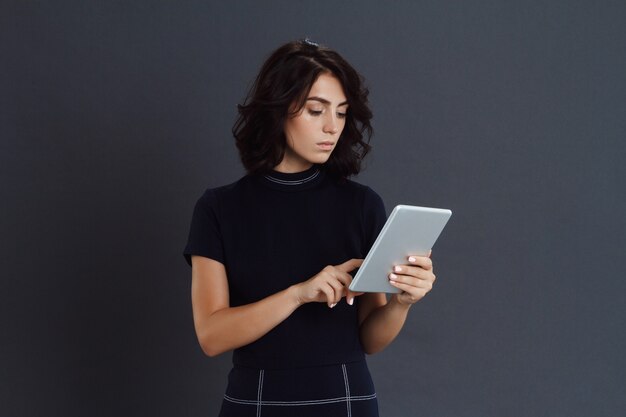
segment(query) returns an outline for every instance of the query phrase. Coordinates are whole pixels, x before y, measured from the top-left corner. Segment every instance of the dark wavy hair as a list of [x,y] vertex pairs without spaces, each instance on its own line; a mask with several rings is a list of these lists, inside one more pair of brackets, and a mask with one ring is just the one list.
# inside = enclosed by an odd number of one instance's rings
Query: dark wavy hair
[[287,144],[284,132],[284,124],[287,118],[295,116],[303,107],[312,86],[319,76],[324,73],[330,73],[340,81],[349,105],[346,115],[345,126],[331,155],[322,168],[333,177],[345,178],[359,173],[362,160],[371,148],[369,141],[373,132],[370,122],[372,115],[367,99],[369,91],[364,85],[363,77],[342,57],[335,51],[307,40],[288,42],[273,52],[263,65],[244,103],[238,106],[239,115],[232,129],[243,165],[249,174],[266,174],[282,161]]

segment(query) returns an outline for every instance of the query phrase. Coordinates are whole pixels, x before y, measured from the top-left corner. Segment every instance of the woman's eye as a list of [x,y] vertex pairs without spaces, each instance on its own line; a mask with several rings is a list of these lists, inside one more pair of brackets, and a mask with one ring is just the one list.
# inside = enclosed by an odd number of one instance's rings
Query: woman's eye
[[339,113],[338,111],[337,116],[339,118],[344,118],[346,117],[346,113]]
[[317,116],[321,115],[322,113],[322,111],[321,110],[317,110],[309,109],[308,111],[310,115]]

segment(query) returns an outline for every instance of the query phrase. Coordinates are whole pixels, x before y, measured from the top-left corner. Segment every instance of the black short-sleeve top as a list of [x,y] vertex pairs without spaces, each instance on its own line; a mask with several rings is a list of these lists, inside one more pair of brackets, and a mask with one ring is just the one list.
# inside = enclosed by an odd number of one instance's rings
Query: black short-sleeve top
[[[338,180],[324,173],[323,166],[313,165],[309,170],[296,173],[284,173],[273,171],[266,175],[247,175],[232,184],[206,190],[195,205],[187,244],[184,250],[185,259],[191,266],[191,255],[198,255],[213,259],[223,264],[227,273],[231,307],[255,302],[314,276],[326,266],[340,264],[352,258],[364,258],[386,221],[385,207],[379,195],[370,188],[348,179]],[[285,320],[257,341],[237,349],[233,353],[233,364],[264,369],[313,366],[361,360],[364,356],[359,340],[357,314],[358,296],[353,306],[349,306],[344,299],[331,309],[324,303],[311,303],[301,306]]]

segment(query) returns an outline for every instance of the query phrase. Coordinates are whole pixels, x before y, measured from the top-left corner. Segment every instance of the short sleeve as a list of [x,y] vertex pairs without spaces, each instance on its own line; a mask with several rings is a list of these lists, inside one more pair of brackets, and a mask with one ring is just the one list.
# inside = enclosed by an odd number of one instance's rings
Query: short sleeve
[[373,190],[369,187],[365,187],[365,191],[363,199],[363,221],[364,239],[362,251],[362,256],[365,257],[374,243],[385,223],[387,218],[385,207],[382,198]]
[[191,255],[198,255],[213,259],[224,264],[224,256],[223,243],[218,220],[217,199],[214,190],[207,190],[196,202],[193,213],[187,243],[183,253],[187,262],[191,267]]

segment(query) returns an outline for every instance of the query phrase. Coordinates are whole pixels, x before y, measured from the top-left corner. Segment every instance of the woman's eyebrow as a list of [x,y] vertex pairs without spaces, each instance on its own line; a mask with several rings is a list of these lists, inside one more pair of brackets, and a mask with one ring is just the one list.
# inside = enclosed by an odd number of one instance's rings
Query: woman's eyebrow
[[[323,104],[331,104],[331,102],[325,99],[320,97],[313,96],[307,98],[307,101],[311,100],[313,101],[317,101]],[[348,103],[349,102],[345,101],[338,104],[337,107],[348,105]]]

